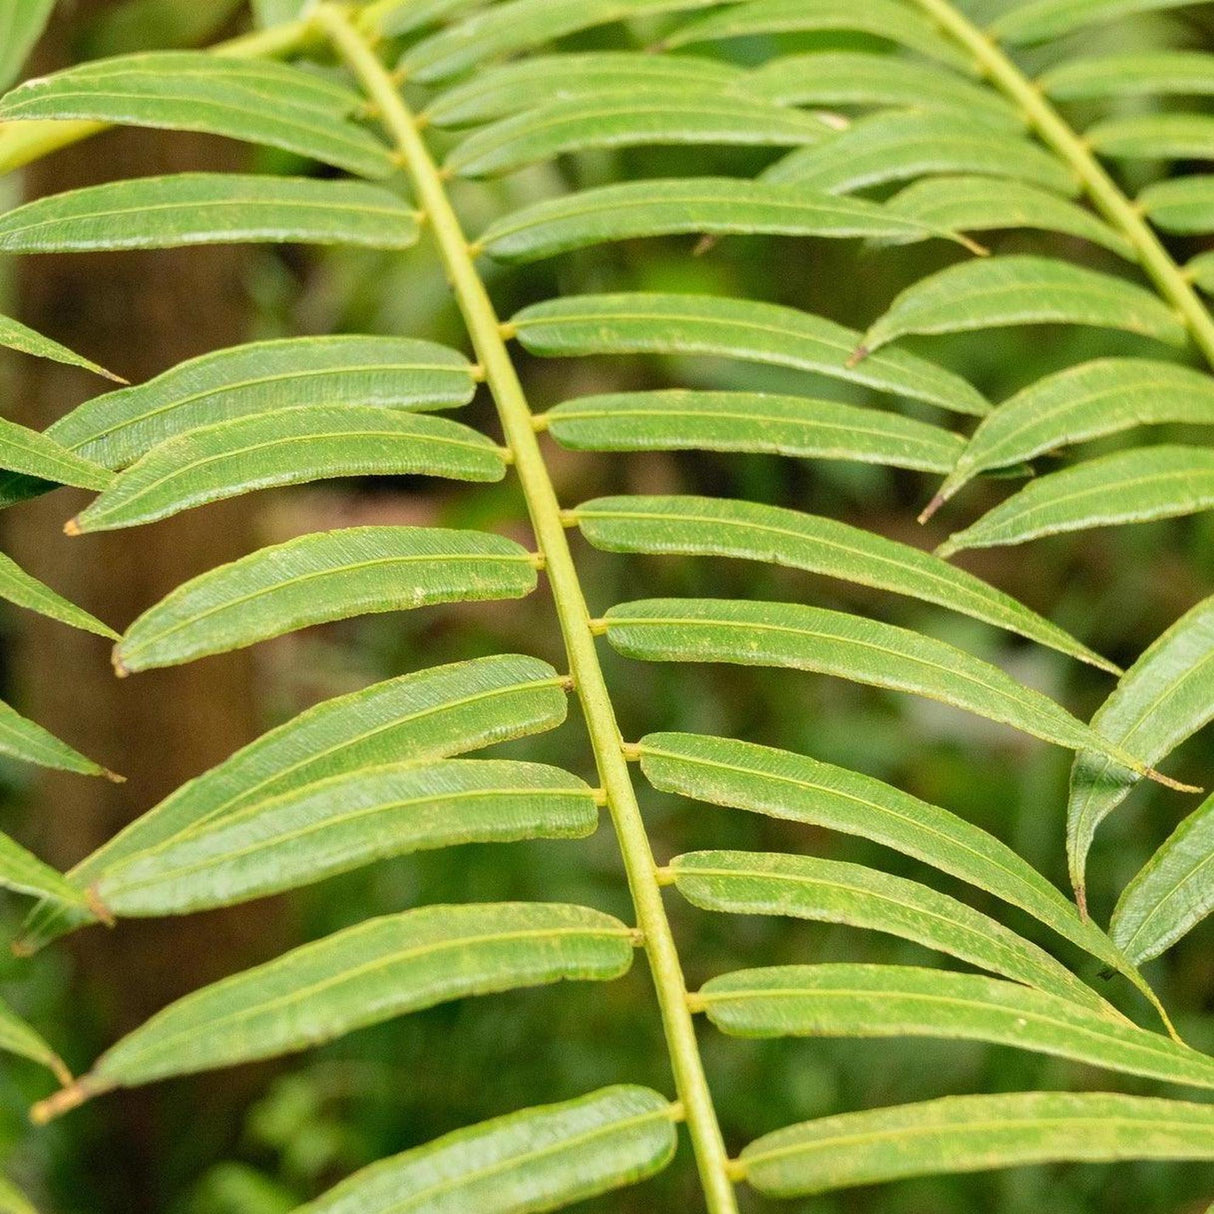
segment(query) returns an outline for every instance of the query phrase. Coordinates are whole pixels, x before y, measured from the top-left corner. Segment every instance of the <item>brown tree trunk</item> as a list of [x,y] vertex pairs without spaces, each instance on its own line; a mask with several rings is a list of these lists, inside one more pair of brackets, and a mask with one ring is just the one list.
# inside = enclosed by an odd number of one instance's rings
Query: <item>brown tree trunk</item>
[[[111,672],[107,642],[40,618],[14,612],[15,658],[9,692],[17,707],[80,750],[127,777],[121,786],[73,775],[44,774],[23,837],[52,863],[67,867],[189,778],[224,758],[253,737],[252,665],[245,652],[118,681]],[[243,340],[248,319],[243,251],[227,248],[22,258],[18,266],[19,314],[26,323],[137,383],[188,357]],[[61,527],[86,498],[73,490],[61,490],[7,510],[1,522],[6,548],[23,567],[119,630],[180,582],[254,548],[249,507],[238,499],[135,530],[68,539]],[[109,1044],[171,999],[275,951],[282,932],[268,903],[250,909],[156,922],[125,922],[112,932],[91,928],[70,940],[76,963],[74,1006],[87,1009],[98,1046]],[[26,191],[29,198],[110,180],[190,169],[238,170],[247,153],[237,145],[188,134],[131,130],[107,133],[30,166]],[[166,1118],[157,1089],[109,1098],[96,1160],[81,1162],[111,1192],[80,1196],[79,1208],[161,1211],[165,1206],[156,1167]],[[4,412],[40,429],[107,384],[72,368],[22,357],[15,360],[17,400]],[[69,31],[62,22],[52,29],[41,52],[40,71],[68,62]],[[197,1098],[225,1106],[230,1117],[241,1084],[195,1088]],[[78,6],[78,20],[98,5]]]

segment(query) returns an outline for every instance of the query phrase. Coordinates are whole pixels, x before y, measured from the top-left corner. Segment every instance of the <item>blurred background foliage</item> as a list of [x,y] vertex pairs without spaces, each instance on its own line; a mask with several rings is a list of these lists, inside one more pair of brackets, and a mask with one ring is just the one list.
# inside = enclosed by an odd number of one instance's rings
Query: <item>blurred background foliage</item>
[[[362,1164],[487,1116],[624,1080],[671,1088],[647,976],[643,966],[610,986],[574,984],[449,1005],[379,1026],[298,1058],[115,1094],[36,1132],[25,1118],[48,1079],[17,1059],[0,1065],[0,1167],[49,1214],[280,1214]],[[554,614],[543,592],[515,605],[462,605],[319,627],[258,646],[247,661],[215,660],[114,685],[103,644],[5,610],[0,620],[0,692],[131,780],[120,791],[0,766],[0,823],[51,861],[66,867],[173,787],[260,732],[326,697],[422,666],[497,651],[528,651],[564,667]],[[606,828],[590,841],[450,849],[387,862],[292,895],[186,921],[93,929],[27,961],[0,956],[0,990],[78,1069],[171,996],[357,920],[419,904],[480,899],[563,899],[630,915],[616,843]],[[289,249],[37,257],[3,267],[2,296],[42,330],[138,380],[205,349],[259,337],[336,332],[402,333],[466,345],[444,276],[424,245],[406,255]],[[877,776],[982,825],[1065,888],[1063,832],[1069,754],[945,708],[790,671],[629,665],[602,650],[626,736],[661,728],[721,733],[790,748]],[[216,560],[303,532],[370,521],[489,527],[525,539],[528,528],[516,483],[456,491],[406,479],[272,492],[195,512],[187,531],[165,523],[112,539],[60,537],[74,490],[11,508],[0,521],[5,545],[32,570],[119,628],[168,588]],[[1157,1091],[1157,1086],[979,1043],[727,1040],[706,1031],[703,1048],[730,1146],[814,1115],[952,1093],[1047,1088]],[[501,313],[560,292],[641,289],[735,294],[790,304],[863,328],[907,282],[958,257],[952,245],[870,250],[856,243],[731,237],[697,257],[694,238],[630,242],[517,269],[485,266]],[[958,560],[1125,666],[1212,585],[1214,517],[1196,517],[962,555]],[[617,491],[731,494],[827,514],[927,548],[1005,495],[1006,482],[986,480],[924,529],[913,521],[934,485],[915,473],[773,457],[581,455],[546,446],[564,502]],[[937,609],[786,570],[692,559],[615,557],[575,544],[592,610],[632,597],[675,594],[788,599],[861,611],[951,640],[1089,715],[1111,688],[1101,673]],[[782,1206],[799,1214],[898,1214],[979,1210],[1010,1214],[1200,1214],[1211,1196],[1207,1169],[1140,1163],[1115,1167],[1065,1166],[906,1182]],[[948,964],[911,944],[830,925],[708,916],[669,900],[691,983],[739,966],[836,959]],[[151,45],[188,45],[240,28],[240,5],[220,0],[63,4],[35,68]],[[245,165],[260,171],[299,171],[290,158],[155,132],[112,132],[5,181],[0,206],[72,185],[175,168]],[[485,185],[458,185],[456,202],[473,233],[505,207],[620,177],[755,173],[766,160],[753,152],[668,149],[592,155]],[[642,792],[657,858],[700,847],[803,850],[922,877],[914,862],[858,840]],[[918,343],[997,402],[1050,370],[1099,354],[1138,352],[1127,336],[1038,328]],[[806,390],[806,377],[704,360],[642,358],[544,363],[519,357],[535,409],[584,393],[672,384]],[[1145,781],[1101,830],[1090,863],[1092,909],[1103,922],[1121,888],[1191,805]],[[1185,1038],[1214,1050],[1214,923],[1206,922],[1148,970]],[[66,368],[5,363],[0,381],[5,413],[43,426],[97,387]],[[1210,46],[1214,17],[1148,18],[1086,36],[1089,51]],[[643,1186],[580,1207],[615,1212],[698,1209],[690,1160]],[[497,749],[592,772],[576,709],[562,730]],[[999,251],[1049,250],[1115,272],[1111,254],[1055,235],[993,236]],[[1173,775],[1209,783],[1212,734],[1207,728],[1175,756]],[[0,900],[0,933],[11,939],[25,907]],[[863,391],[823,379],[813,393],[863,402]],[[585,48],[619,45],[619,29],[572,40]],[[495,432],[491,403],[478,399],[469,420]],[[1136,1015],[1136,997],[1113,981],[1108,995]],[[1053,947],[1026,917],[1010,925]],[[741,60],[772,46],[729,44]],[[782,40],[789,51],[822,44],[806,37]],[[660,27],[641,24],[631,35],[642,44]],[[831,45],[880,49],[855,37]],[[260,5],[285,14],[298,0]]]

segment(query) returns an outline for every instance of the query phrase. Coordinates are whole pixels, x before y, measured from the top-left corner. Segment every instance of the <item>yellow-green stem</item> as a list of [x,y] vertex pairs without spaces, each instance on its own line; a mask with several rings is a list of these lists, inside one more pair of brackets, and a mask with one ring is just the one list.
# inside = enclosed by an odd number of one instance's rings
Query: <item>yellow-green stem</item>
[[1071,168],[1093,205],[1124,235],[1134,248],[1140,265],[1161,294],[1174,307],[1206,360],[1214,368],[1214,320],[1199,296],[1132,201],[1122,191],[1080,135],[1075,132],[1033,82],[988,34],[972,23],[947,0],[913,0],[932,20],[973,56],[977,66],[990,82],[1018,105],[1034,132]]
[[[971,54],[979,71],[996,87],[1019,106],[1032,131],[1071,168],[1093,205],[1123,234],[1135,249],[1140,265],[1161,294],[1174,307],[1206,360],[1214,369],[1214,319],[1135,205],[1121,190],[1080,135],[1073,130],[1034,83],[987,33],[971,22],[947,0],[913,0],[948,35]],[[1180,1040],[1167,1012],[1151,987],[1127,958],[1120,970],[1153,1005],[1173,1039]],[[1070,872],[1082,916],[1087,919],[1083,873]]]
[[657,995],[678,1094],[684,1109],[710,1214],[735,1214],[737,1207],[726,1154],[687,1002],[686,983],[660,890],[655,863],[627,765],[621,737],[589,624],[590,618],[563,525],[561,509],[535,434],[532,415],[502,334],[502,326],[469,253],[469,245],[450,202],[439,171],[391,77],[360,32],[339,8],[321,7],[314,16],[363,85],[398,148],[406,172],[427,215],[477,355],[494,398],[507,443],[511,449],[539,547],[542,552],[570,664],[620,848]]

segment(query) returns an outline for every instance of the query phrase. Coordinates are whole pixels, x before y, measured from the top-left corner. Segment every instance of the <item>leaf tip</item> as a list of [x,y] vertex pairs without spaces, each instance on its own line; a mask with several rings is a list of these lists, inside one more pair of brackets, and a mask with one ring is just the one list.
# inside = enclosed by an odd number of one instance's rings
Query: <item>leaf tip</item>
[[854,349],[845,362],[845,366],[850,369],[856,366],[867,357],[871,352],[867,345],[862,343]]
[[78,516],[66,521],[63,526],[63,531],[65,535],[74,537],[82,534],[82,529],[78,521]]
[[36,1125],[43,1125],[81,1105],[94,1094],[83,1078],[67,1083],[58,1091],[33,1105],[30,1111],[30,1119]]
[[946,498],[942,492],[937,492],[933,497],[928,504],[920,513],[917,517],[918,524],[926,524],[935,514],[945,502]]
[[121,678],[127,678],[131,672],[129,667],[125,664],[117,646],[116,646],[111,657],[112,666],[116,677]]

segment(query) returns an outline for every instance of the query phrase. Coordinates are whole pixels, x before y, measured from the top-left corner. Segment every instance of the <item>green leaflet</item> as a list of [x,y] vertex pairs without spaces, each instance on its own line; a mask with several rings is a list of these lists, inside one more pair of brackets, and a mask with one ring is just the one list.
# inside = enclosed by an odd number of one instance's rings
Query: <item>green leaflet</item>
[[597,94],[607,91],[684,88],[700,92],[722,94],[746,78],[745,93],[751,94],[750,80],[736,67],[702,58],[621,51],[564,53],[540,55],[486,69],[440,93],[423,111],[429,123],[438,127],[469,125],[517,114],[534,106],[538,94],[547,100]]
[[918,694],[1012,726],[1031,735],[1077,751],[1090,749],[1142,770],[1143,764],[1093,731],[1048,697],[1013,680],[998,668],[934,638],[855,615],[793,603],[703,599],[654,599],[619,605],[609,610],[605,618],[607,640],[625,656],[648,661],[711,662],[787,667],[829,674],[864,684]]
[[718,0],[509,0],[472,15],[408,48],[399,65],[412,80],[427,81],[446,79],[486,61],[507,56],[585,29],[630,18],[711,7]]
[[1214,295],[1214,255],[1208,252],[1190,259],[1183,267],[1184,274],[1201,290],[1208,295]]
[[364,1214],[373,1209],[397,1214],[515,1214],[554,1209],[632,1184],[663,1169],[673,1156],[678,1142],[670,1103],[660,1094],[644,1087],[617,1085],[569,1101],[526,1109],[450,1133],[432,1142],[362,1169],[316,1200],[300,1207],[296,1214]]
[[1027,44],[1049,40],[1094,25],[1114,22],[1122,18],[1148,12],[1169,10],[1187,5],[1192,0],[1031,0],[1008,11],[993,23],[991,31],[995,37],[1016,44]]
[[740,84],[747,93],[783,104],[809,105],[902,107],[946,111],[1014,130],[1023,130],[1024,120],[998,93],[964,78],[915,61],[890,55],[851,51],[824,51],[815,53],[781,56],[767,61],[751,71]]
[[866,0],[862,6],[843,0],[751,0],[685,23],[664,41],[664,46],[669,47],[761,34],[796,32],[811,33],[861,33],[883,38],[955,67],[969,71],[969,61],[957,47],[940,35],[930,23],[906,6],[893,0]]
[[1129,95],[1214,95],[1214,55],[1200,52],[1164,50],[1151,52],[1102,55],[1069,60],[1047,71],[1037,82],[1048,95],[1060,100],[1080,100]]
[[1154,224],[1165,231],[1179,234],[1202,233],[1214,230],[1214,175],[1202,174],[1161,181],[1150,185],[1138,195],[1137,201]]
[[78,907],[88,903],[84,891],[63,878],[58,871],[46,864],[5,834],[0,833],[0,886],[37,897],[46,898]]
[[843,963],[770,967],[735,972],[709,980],[694,998],[717,1028],[736,1036],[934,1037],[977,1040],[1041,1052],[1116,1071],[1206,1088],[1214,1087],[1214,1059],[1162,1036],[1056,996],[1001,979],[918,967]]
[[1145,289],[1122,279],[1054,259],[1021,254],[964,261],[927,276],[898,295],[885,313],[864,335],[862,349],[870,352],[908,334],[941,334],[1033,323],[1075,324],[1117,329],[1154,338],[1181,347],[1187,340],[1186,330],[1174,311]]
[[1095,992],[1044,951],[980,912],[927,886],[862,866],[808,856],[706,850],[673,858],[669,868],[679,892],[697,907],[717,912],[776,915],[836,923],[890,933],[1108,1015],[1112,1010]]
[[[240,0],[216,0],[201,6],[190,0],[121,0],[89,20],[85,40],[89,59],[136,50],[201,46],[218,36],[240,6]],[[296,3],[294,12],[284,15],[283,20],[294,20],[301,5]]]
[[145,248],[258,241],[366,246],[374,248],[406,249],[416,243],[419,228],[414,210],[390,191],[360,182],[216,173],[183,173],[171,175],[122,180],[41,198],[0,216],[0,252],[17,253]]
[[490,256],[506,262],[528,262],[573,249],[616,240],[672,234],[778,234],[843,238],[862,237],[916,241],[935,235],[962,241],[944,229],[916,219],[891,215],[886,209],[865,200],[814,194],[797,187],[734,178],[697,178],[642,181],[600,187],[537,203],[491,224],[476,243]]
[[93,398],[48,427],[47,434],[63,445],[107,467],[124,467],[160,443],[200,426],[301,405],[370,405],[419,411],[466,404],[476,388],[470,366],[458,352],[430,342],[391,337],[340,335],[270,340],[217,351],[179,364],[150,381]]
[[[399,761],[432,762],[501,741],[554,728],[565,719],[568,698],[560,677],[549,664],[519,654],[485,657],[408,674],[326,701],[273,729],[204,774],[188,782],[118,833],[74,868],[70,877],[79,884],[88,884],[129,857],[174,842],[252,804],[263,802],[351,772]],[[21,952],[32,952],[86,919],[68,917],[45,903],[31,913],[17,942]]]
[[531,556],[515,542],[488,533],[404,526],[367,526],[313,534],[261,550],[190,580],[133,621],[115,650],[114,663],[120,673],[179,663],[252,644],[308,625],[366,613],[408,609],[444,602],[524,597],[534,589],[537,574]]
[[313,74],[267,59],[239,59],[193,51],[162,51],[121,56],[86,63],[26,83],[0,99],[0,121],[81,119],[165,129],[202,131],[287,150],[373,179],[392,175],[395,167],[385,144],[343,116],[360,103],[356,95]]
[[27,58],[41,34],[52,13],[55,0],[0,0],[0,89],[6,88],[19,76]]
[[0,1050],[35,1061],[51,1069],[62,1083],[70,1082],[70,1077],[63,1063],[42,1038],[4,1003],[0,1000]]
[[[1214,717],[1214,595],[1198,603],[1171,626],[1139,657],[1092,719],[1092,725],[1104,735],[1148,762],[1157,762]],[[1072,765],[1067,815],[1067,850],[1073,884],[1082,898],[1087,855],[1098,824],[1127,797],[1136,781],[1131,773],[1113,768],[1096,754],[1080,753]]]
[[102,490],[113,480],[112,473],[100,466],[75,454],[44,434],[0,417],[0,469],[40,478],[59,484]]
[[832,519],[756,503],[693,496],[639,497],[599,498],[579,506],[571,514],[591,545],[611,551],[727,556],[779,564],[906,595],[946,607],[1006,629],[1117,674],[1116,668],[1055,626],[981,580],[922,551]]
[[1214,116],[1182,113],[1153,113],[1128,117],[1107,119],[1092,126],[1085,133],[1085,140],[1098,152],[1108,157],[1132,159],[1214,159]]
[[631,930],[614,917],[584,907],[557,903],[491,903],[426,907],[373,919],[292,950],[269,962],[196,991],[169,1006],[114,1045],[76,1086],[82,1096],[292,1052],[326,1042],[359,1028],[451,1000],[568,980],[609,980],[623,975],[631,966],[634,944]]
[[1029,1092],[992,1095],[967,1095],[821,1118],[778,1130],[748,1145],[740,1156],[750,1185],[771,1197],[791,1197],[924,1175],[978,1171],[1056,1161],[1109,1162],[1134,1159],[1214,1160],[1214,1105],[1107,1093]]
[[0,346],[38,357],[82,368],[119,383],[126,383],[123,379],[56,342],[43,336],[32,329],[9,317],[0,315]]
[[[6,1178],[0,1175],[0,1214],[38,1214],[35,1208],[20,1190],[19,1190]],[[0,0],[0,8],[3,8],[3,0]],[[13,0],[14,4],[21,0]]]
[[101,903],[117,916],[179,914],[236,903],[301,886],[375,861],[419,851],[473,842],[507,842],[537,838],[582,838],[594,832],[599,820],[593,792],[578,778],[553,767],[523,762],[448,759],[429,764],[403,763],[354,770],[268,798],[258,798],[171,841],[134,853],[117,864],[107,865],[95,887]]
[[764,171],[764,179],[831,193],[844,193],[887,183],[913,179],[929,174],[979,174],[1023,181],[1071,197],[1079,191],[1075,179],[1062,163],[1029,140],[995,129],[982,119],[968,120],[955,114],[924,110],[880,113],[862,119],[814,147],[796,150]]
[[575,151],[643,145],[717,144],[788,147],[818,142],[827,136],[829,128],[815,115],[732,94],[720,96],[674,87],[669,91],[654,92],[634,89],[557,99],[500,120],[467,136],[446,156],[445,169],[463,177],[480,178],[509,172]]
[[196,506],[263,488],[344,476],[420,474],[480,482],[501,480],[506,464],[498,446],[475,430],[444,418],[396,411],[372,405],[303,406],[266,412],[201,427],[157,445],[116,478],[111,486],[69,524],[72,534],[125,527],[154,521]]
[[1092,459],[1036,479],[963,530],[955,533],[936,552],[944,557],[962,549],[1017,544],[1040,536],[1101,526],[1156,520],[1204,511],[1214,505],[1214,449],[1175,445],[1160,445],[1127,450]]
[[76,751],[41,726],[22,716],[6,703],[0,701],[0,754],[42,767],[116,779],[114,775]]
[[1214,385],[1209,375],[1174,363],[1134,358],[1105,358],[1082,363],[1043,378],[1021,390],[983,419],[940,491],[941,500],[947,500],[980,471],[1016,464],[1040,454],[1140,425],[1167,423],[1214,425]]
[[903,189],[885,206],[888,212],[951,231],[983,231],[995,229],[1035,229],[1060,233],[1092,241],[1128,259],[1134,258],[1133,248],[1123,236],[1089,211],[1044,189],[1009,179],[986,176],[941,176],[924,178]]
[[715,392],[671,389],[581,398],[558,405],[545,418],[555,440],[567,448],[585,450],[705,450],[763,452],[806,458],[843,459],[930,471],[950,467],[964,447],[964,440],[952,432],[914,419],[869,408],[825,400],[752,393]]
[[1184,819],[1121,893],[1110,924],[1110,935],[1136,964],[1157,957],[1214,910],[1214,882],[1209,878],[1214,865],[1214,797],[1210,797],[1196,810]]
[[702,295],[625,293],[619,294],[571,296],[527,307],[513,317],[510,325],[526,350],[547,357],[610,353],[694,354],[733,358],[809,371],[981,417],[991,407],[969,383],[928,361],[896,350],[851,368],[845,364],[861,335],[823,318],[788,307],[742,299]]
[[450,18],[463,9],[478,6],[484,0],[364,0],[364,4],[354,13],[354,17],[370,36],[376,33],[386,36],[404,34],[429,24]]
[[649,782],[659,791],[860,836],[933,866],[1022,909],[1092,955],[1117,968],[1127,963],[1101,930],[1079,918],[1074,906],[1050,883],[997,838],[953,814],[870,777],[786,751],[730,739],[691,734],[655,733],[640,739],[640,765]]
[[58,621],[114,640],[118,640],[118,634],[106,624],[61,596],[23,570],[10,558],[0,552],[0,598]]

